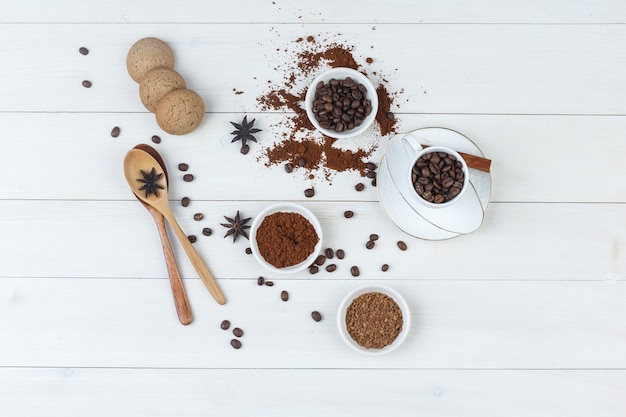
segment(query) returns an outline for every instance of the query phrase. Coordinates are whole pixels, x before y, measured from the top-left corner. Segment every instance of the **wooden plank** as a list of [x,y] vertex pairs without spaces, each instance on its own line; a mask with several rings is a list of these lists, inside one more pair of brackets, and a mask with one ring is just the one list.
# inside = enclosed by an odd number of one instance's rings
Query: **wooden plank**
[[[308,202],[304,204],[319,217],[324,233],[323,246],[346,250],[346,259],[337,262],[338,270],[331,275],[324,271],[312,277],[306,270],[289,277],[296,279],[321,279],[350,278],[350,266],[358,265],[364,278],[377,279],[533,280],[624,280],[626,276],[624,245],[626,241],[626,204],[491,204],[483,226],[476,233],[446,241],[425,241],[407,235],[398,229],[388,219],[378,203],[355,203]],[[114,202],[0,201],[0,244],[2,248],[0,277],[165,277],[166,271],[156,228],[150,214],[137,202]],[[223,215],[232,216],[240,209],[243,216],[253,217],[271,202],[195,202],[188,209],[177,205],[174,209],[184,232],[198,236],[196,247],[215,275],[224,278],[253,278],[268,272],[244,251],[250,244],[242,237],[234,245],[231,239],[224,239]],[[184,278],[198,277],[176,240],[173,247]],[[381,236],[374,250],[365,249],[365,244],[372,232]],[[403,253],[395,246],[398,239],[406,242],[410,249]],[[342,213],[347,209],[354,210],[355,217],[346,220]],[[208,237],[201,235],[204,227],[212,228],[213,235]],[[205,214],[201,222],[192,219],[196,212]],[[383,263],[390,264],[390,272],[382,272],[380,268]]]
[[[452,415],[484,417],[500,416],[504,409],[509,416],[566,415],[570,417],[612,417],[626,412],[623,396],[626,385],[625,370],[607,371],[584,371],[508,370],[504,371],[422,370],[302,370],[160,369],[109,369],[73,368],[29,369],[11,368],[0,370],[0,385],[4,400],[0,404],[0,413],[17,417],[34,417],[55,412],[70,417],[94,416],[147,417],[181,415],[190,416],[204,416],[208,413],[224,416],[258,415],[261,410],[271,410],[273,416],[314,415],[343,416],[359,409],[359,416],[404,415],[421,414],[446,417]],[[385,381],[383,385],[374,381]]]
[[[317,191],[314,201],[377,201],[377,190],[353,171],[327,176],[323,170],[285,173],[282,165],[267,166],[266,151],[290,131],[284,127],[285,115],[260,113],[249,114],[264,131],[257,135],[260,143],[252,144],[250,153],[246,156],[239,154],[239,144],[231,144],[232,121],[240,120],[244,113],[209,114],[201,128],[187,137],[174,137],[161,132],[151,115],[119,113],[90,114],[0,113],[0,123],[3,127],[3,151],[0,155],[0,178],[9,179],[0,182],[0,199],[50,199],[133,200],[123,176],[121,164],[125,153],[138,143],[153,144],[167,161],[171,177],[171,198],[176,201],[187,195],[196,200],[261,200],[274,199],[278,200],[307,201],[302,191],[313,185]],[[492,161],[492,202],[609,202],[626,203],[626,167],[621,160],[626,151],[626,142],[619,140],[626,129],[626,117],[517,116],[417,114],[398,114],[398,131],[410,131],[421,127],[438,126],[451,128],[468,135]],[[361,137],[335,145],[352,149],[377,147],[369,159],[379,163],[389,138],[372,129]],[[196,179],[186,184],[176,166],[181,162],[188,162]],[[122,127],[120,136],[114,139],[109,135],[114,126]],[[362,193],[355,192],[354,186],[358,181],[368,185]],[[155,146],[150,139],[156,133],[164,140]],[[580,169],[572,169],[572,161],[581,161]],[[312,181],[308,177],[310,172],[316,176]]]
[[[14,47],[5,50],[0,78],[12,80],[4,87],[3,94],[12,99],[0,101],[0,111],[49,111],[145,112],[137,96],[137,86],[126,73],[125,59],[128,49],[136,40],[149,35],[160,37],[171,44],[177,59],[176,69],[186,78],[188,86],[203,95],[209,112],[251,111],[258,108],[257,97],[265,93],[274,83],[283,85],[293,70],[294,60],[306,42],[295,42],[299,38],[315,35],[320,44],[344,43],[355,48],[354,54],[375,83],[384,77],[391,91],[403,91],[401,111],[423,113],[559,114],[624,114],[626,100],[617,86],[626,84],[626,61],[619,58],[625,46],[626,28],[622,25],[385,25],[373,28],[371,24],[305,25],[238,24],[216,25],[190,24],[95,25],[91,24],[17,24],[0,26],[0,37],[14,41]],[[316,74],[296,78],[296,86],[304,89]],[[79,46],[88,46],[93,52],[86,56],[78,53]],[[86,90],[81,84],[87,78],[94,86]],[[365,63],[367,56],[375,59],[371,66]]]
[[[0,322],[0,366],[22,367],[260,368],[500,369],[624,369],[626,365],[625,351],[626,307],[623,302],[626,291],[626,283],[621,281],[591,282],[417,281],[386,279],[376,280],[394,288],[404,295],[411,309],[412,326],[405,344],[389,355],[374,357],[358,354],[345,345],[338,335],[336,313],[340,300],[351,289],[372,281],[352,278],[337,280],[295,280],[273,277],[274,287],[258,287],[255,276],[244,280],[219,280],[228,301],[224,306],[217,305],[197,279],[185,282],[195,320],[188,326],[182,326],[176,317],[168,282],[164,279],[103,279],[5,278],[0,280],[2,298],[0,308],[3,317],[11,318]],[[242,348],[237,351],[230,346],[231,332],[219,328],[224,319],[243,329]],[[309,316],[313,310],[321,311],[324,319],[318,323]],[[288,302],[280,301],[281,290],[287,290],[291,296]]]

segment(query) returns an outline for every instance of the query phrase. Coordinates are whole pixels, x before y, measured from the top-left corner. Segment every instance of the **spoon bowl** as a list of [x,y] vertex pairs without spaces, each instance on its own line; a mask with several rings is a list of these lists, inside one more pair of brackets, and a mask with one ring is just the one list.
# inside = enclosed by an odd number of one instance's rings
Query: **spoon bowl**
[[131,149],[126,155],[124,161],[124,175],[133,193],[143,202],[159,211],[170,224],[196,271],[212,296],[220,304],[225,304],[226,300],[210,271],[177,222],[170,208],[168,197],[168,186],[158,161],[149,153],[140,149]]

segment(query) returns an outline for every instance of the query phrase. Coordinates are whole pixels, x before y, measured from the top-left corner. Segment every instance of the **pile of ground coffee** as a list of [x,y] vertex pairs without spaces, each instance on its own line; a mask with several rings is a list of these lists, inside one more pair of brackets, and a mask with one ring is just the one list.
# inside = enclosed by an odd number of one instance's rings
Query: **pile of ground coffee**
[[392,298],[385,294],[377,292],[369,292],[361,295],[353,300],[347,310],[345,320],[348,332],[353,340],[361,346],[368,349],[381,349],[391,344],[402,331],[403,323],[402,312],[397,304]]
[[299,264],[304,261],[312,254],[319,239],[316,231],[312,224],[301,214],[292,212],[277,212],[268,216],[263,220],[256,233],[256,239],[259,251],[265,260],[272,265],[278,268],[283,268]]

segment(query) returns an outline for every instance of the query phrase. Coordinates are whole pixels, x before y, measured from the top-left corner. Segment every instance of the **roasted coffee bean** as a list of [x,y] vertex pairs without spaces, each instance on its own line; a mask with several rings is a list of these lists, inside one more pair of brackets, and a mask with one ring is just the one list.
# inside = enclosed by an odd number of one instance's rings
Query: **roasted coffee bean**
[[344,259],[345,255],[345,251],[341,249],[339,249],[336,251],[336,255],[338,259]]
[[233,334],[237,337],[242,337],[244,333],[242,329],[237,327],[233,329]]
[[260,276],[261,277],[258,277],[257,281],[257,285],[261,286],[264,285],[265,282],[264,277]]
[[265,281],[265,285],[270,287],[274,285],[273,281]]
[[354,216],[354,212],[349,210],[348,210],[344,212],[344,217],[347,218],[352,218]]
[[112,130],[111,132],[111,136],[115,138],[116,138],[120,135],[120,131],[121,131],[119,127],[115,126]]
[[322,318],[321,314],[317,311],[313,311],[311,314],[312,319],[317,322],[320,322]]
[[312,274],[317,274],[319,271],[319,267],[315,265],[314,265],[309,268],[309,273]]
[[371,171],[371,170],[366,172],[366,177],[372,179],[376,178],[377,175],[375,171]]
[[195,213],[193,217],[194,220],[197,221],[201,221],[204,217],[202,213]]
[[189,235],[188,238],[189,242],[194,243],[197,241],[197,237],[194,235]]
[[394,113],[390,112],[387,112],[386,115],[387,119],[392,121],[395,120],[395,116]]
[[334,250],[331,248],[326,248],[325,250],[325,254],[328,259],[332,259],[334,256]]
[[289,300],[289,293],[287,291],[283,290],[282,292],[281,290],[281,300],[285,302]]
[[181,205],[184,207],[188,207],[190,203],[190,198],[188,197],[183,197],[181,200]]
[[331,264],[327,266],[326,269],[327,272],[334,272],[337,268],[336,264]]
[[376,170],[377,169],[377,165],[375,163],[371,162],[367,162],[366,164],[366,168],[372,171]]
[[305,166],[307,161],[306,160],[304,157],[301,157],[298,162],[298,166],[300,167],[304,167]]
[[230,325],[231,324],[229,320],[223,320],[220,325],[221,329],[225,330],[229,329]]
[[319,255],[314,262],[314,264],[320,266],[324,264],[326,260],[326,257],[323,255]]
[[357,192],[363,191],[365,187],[364,184],[360,183],[359,183],[355,185],[355,188]]
[[245,155],[249,152],[250,148],[248,144],[246,144],[241,147],[240,152],[241,154]]
[[242,345],[241,341],[236,339],[232,339],[230,342],[231,346],[235,349],[240,349]]
[[85,47],[80,47],[79,49],[79,53],[83,55],[87,55],[89,52],[89,50]]
[[186,182],[190,182],[194,180],[194,176],[191,174],[186,174],[183,176],[183,180]]
[[360,275],[360,272],[358,266],[352,266],[350,270],[352,275],[352,276],[356,277]]
[[92,87],[92,83],[88,80],[84,80],[82,83],[82,86],[86,88],[90,88]]
[[245,253],[248,255],[252,254],[252,249],[249,247],[248,246],[245,250]]
[[398,248],[403,251],[407,250],[407,245],[406,243],[402,241],[398,241],[397,244]]
[[159,136],[155,135],[154,134],[151,138],[152,142],[157,144],[161,143],[161,138]]
[[371,240],[370,239],[367,243],[366,241],[366,245],[365,245],[367,249],[373,249],[375,245],[375,242]]
[[178,165],[178,169],[183,172],[188,170],[189,169],[189,165],[185,163],[181,163]]
[[371,182],[371,185],[375,187],[377,186],[377,179],[375,178],[373,178]]
[[364,85],[358,83],[350,77],[343,79],[331,79],[326,83],[322,81],[316,86],[316,90],[312,106],[312,110],[316,119],[323,128],[340,132],[352,129],[362,124],[364,120],[372,111],[371,100],[366,97],[367,90]]
[[443,152],[431,152],[423,155],[417,160],[412,169],[412,181],[415,192],[426,201],[438,204],[444,203],[453,199],[459,194],[462,188],[465,175],[462,168],[462,163],[453,155]]
[[315,194],[315,192],[313,188],[309,188],[304,191],[304,193],[305,197],[310,198],[314,196]]
[[206,227],[202,229],[202,234],[205,236],[211,236],[212,234],[212,229],[207,227]]
[[284,166],[284,168],[287,173],[291,173],[292,172],[294,168],[292,163],[286,163]]
[[389,265],[387,264],[383,264],[381,268],[381,269],[383,272],[387,272],[389,269]]
[[378,240],[379,238],[380,237],[376,234],[370,234],[369,239],[369,240],[374,241]]

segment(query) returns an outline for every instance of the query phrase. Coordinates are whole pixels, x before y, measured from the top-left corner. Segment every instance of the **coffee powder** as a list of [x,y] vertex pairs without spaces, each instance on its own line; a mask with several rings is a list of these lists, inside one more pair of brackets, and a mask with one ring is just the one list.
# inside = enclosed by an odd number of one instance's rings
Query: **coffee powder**
[[347,310],[345,320],[348,332],[353,340],[361,346],[368,349],[381,349],[391,344],[401,332],[403,327],[403,321],[402,312],[397,304],[392,298],[385,294],[377,292],[369,292],[361,295],[353,300]]
[[262,222],[257,231],[256,238],[259,251],[263,258],[272,265],[278,268],[283,268],[299,264],[304,261],[312,254],[319,239],[316,231],[312,224],[301,214],[292,212],[277,212],[266,217]]

